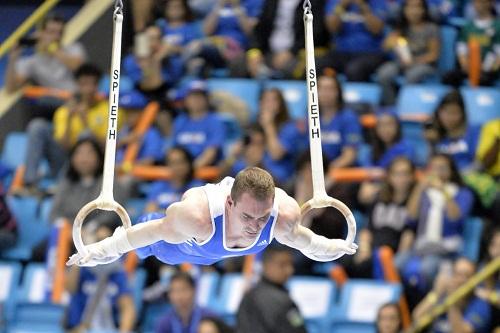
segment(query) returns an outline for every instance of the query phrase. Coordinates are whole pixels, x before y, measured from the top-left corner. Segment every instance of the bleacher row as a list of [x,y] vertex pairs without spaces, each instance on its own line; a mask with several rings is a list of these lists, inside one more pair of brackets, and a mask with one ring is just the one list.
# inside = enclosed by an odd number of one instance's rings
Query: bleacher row
[[[401,285],[370,280],[354,279],[348,281],[340,288],[330,279],[318,277],[295,276],[287,283],[292,297],[299,307],[305,318],[309,333],[332,332],[370,333],[375,331],[373,324],[378,307],[383,303],[398,301],[401,294]],[[48,302],[46,292],[49,281],[44,264],[30,263],[22,270],[21,264],[16,262],[0,262],[0,273],[3,278],[0,288],[0,303],[3,304],[4,318],[7,324],[4,328],[6,333],[53,333],[62,332],[61,323],[64,319],[65,305]],[[237,309],[245,289],[246,279],[240,274],[228,274],[221,276],[216,273],[204,273],[199,277],[196,300],[199,305],[208,307],[229,323],[234,323]],[[141,317],[141,332],[147,333],[153,332],[155,321],[168,307],[165,302],[144,307]],[[141,299],[145,278],[145,272],[139,268],[130,278],[135,303],[139,314],[143,305]],[[165,284],[168,280],[168,276],[163,279]],[[107,333],[101,331],[92,333]]]

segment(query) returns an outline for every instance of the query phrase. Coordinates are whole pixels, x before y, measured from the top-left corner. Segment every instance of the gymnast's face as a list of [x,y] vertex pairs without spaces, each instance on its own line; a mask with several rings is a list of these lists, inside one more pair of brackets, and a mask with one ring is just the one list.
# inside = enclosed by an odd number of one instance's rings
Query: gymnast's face
[[226,204],[231,232],[234,235],[239,235],[248,240],[254,240],[259,234],[266,224],[270,216],[273,205],[273,197],[262,201],[255,199],[251,194],[244,192],[238,200],[233,200],[229,195],[227,199]]

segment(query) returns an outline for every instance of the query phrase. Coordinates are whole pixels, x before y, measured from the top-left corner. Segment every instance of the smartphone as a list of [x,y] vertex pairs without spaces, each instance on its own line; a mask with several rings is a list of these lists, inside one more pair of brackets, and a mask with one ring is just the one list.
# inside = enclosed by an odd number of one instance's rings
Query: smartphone
[[151,52],[150,46],[149,39],[148,35],[145,33],[138,33],[135,35],[134,44],[134,54],[138,57],[149,57]]
[[28,47],[32,47],[36,44],[37,40],[36,38],[30,37],[24,37],[19,40],[19,45],[21,46]]

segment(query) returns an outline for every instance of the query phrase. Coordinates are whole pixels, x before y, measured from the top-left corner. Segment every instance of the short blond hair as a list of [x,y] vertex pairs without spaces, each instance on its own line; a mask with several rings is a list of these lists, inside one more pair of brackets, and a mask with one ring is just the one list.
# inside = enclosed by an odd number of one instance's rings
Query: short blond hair
[[275,192],[275,184],[272,176],[266,171],[257,167],[248,167],[238,173],[235,178],[231,191],[231,198],[236,201],[245,193],[249,193],[254,198],[260,201],[266,200],[270,198],[274,198]]

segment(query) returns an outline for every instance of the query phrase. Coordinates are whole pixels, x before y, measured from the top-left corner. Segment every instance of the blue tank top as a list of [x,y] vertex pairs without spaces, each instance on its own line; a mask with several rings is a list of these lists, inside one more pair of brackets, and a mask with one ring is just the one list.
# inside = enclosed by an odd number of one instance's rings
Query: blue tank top
[[[179,244],[172,244],[162,241],[153,244],[136,250],[139,257],[144,258],[152,255],[156,257],[161,261],[165,263],[174,265],[184,263],[210,265],[225,258],[240,256],[257,253],[261,251],[269,245],[273,238],[273,231],[278,215],[278,206],[276,201],[274,202],[270,217],[265,226],[255,240],[253,244],[245,248],[227,248],[225,241],[225,202],[234,181],[232,177],[227,177],[217,184],[208,184],[202,187],[207,195],[212,225],[212,235],[202,242],[197,242],[194,238]],[[164,214],[156,213],[152,213],[142,217],[137,223],[145,222],[149,220],[161,218]]]

